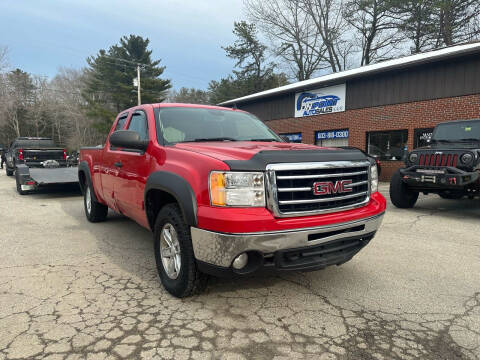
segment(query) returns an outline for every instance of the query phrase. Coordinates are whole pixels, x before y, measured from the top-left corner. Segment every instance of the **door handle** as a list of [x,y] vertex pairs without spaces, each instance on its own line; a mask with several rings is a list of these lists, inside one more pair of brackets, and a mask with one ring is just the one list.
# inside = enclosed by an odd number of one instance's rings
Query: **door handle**
[[123,165],[121,162],[116,162],[115,161],[114,166],[117,167],[121,168]]

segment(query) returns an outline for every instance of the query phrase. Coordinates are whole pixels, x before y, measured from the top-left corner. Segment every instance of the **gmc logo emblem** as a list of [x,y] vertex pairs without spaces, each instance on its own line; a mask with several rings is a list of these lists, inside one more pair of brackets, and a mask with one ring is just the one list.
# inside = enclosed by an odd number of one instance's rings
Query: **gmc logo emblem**
[[345,193],[352,192],[352,188],[349,186],[352,184],[352,180],[339,180],[334,183],[330,181],[322,182],[315,182],[313,185],[313,191],[314,195],[324,195],[341,193]]

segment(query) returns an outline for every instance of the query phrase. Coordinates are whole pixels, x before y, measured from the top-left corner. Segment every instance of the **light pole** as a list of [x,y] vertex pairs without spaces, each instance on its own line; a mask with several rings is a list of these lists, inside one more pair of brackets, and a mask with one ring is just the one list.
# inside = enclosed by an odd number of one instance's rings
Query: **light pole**
[[137,89],[138,105],[141,105],[141,88],[140,71],[140,65],[137,64]]

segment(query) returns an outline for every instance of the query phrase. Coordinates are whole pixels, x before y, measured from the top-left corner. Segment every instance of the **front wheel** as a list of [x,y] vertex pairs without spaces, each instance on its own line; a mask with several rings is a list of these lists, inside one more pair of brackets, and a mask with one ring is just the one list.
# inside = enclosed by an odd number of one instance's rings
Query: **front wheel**
[[96,201],[93,196],[93,190],[90,184],[86,184],[84,195],[84,203],[85,213],[88,221],[93,222],[100,222],[105,220],[107,216],[108,212],[108,207]]
[[420,193],[410,190],[409,187],[402,181],[402,177],[399,170],[397,170],[392,177],[390,184],[390,198],[392,202],[396,207],[401,208],[412,208],[415,204]]
[[8,165],[6,165],[6,175],[8,176],[12,176],[14,172],[14,170],[10,170],[8,167]]
[[162,283],[166,290],[171,294],[179,298],[187,297],[202,292],[206,286],[208,276],[200,272],[197,267],[194,255],[189,226],[184,221],[181,210],[177,204],[168,204],[161,209],[157,217],[154,230],[154,247],[157,270]]

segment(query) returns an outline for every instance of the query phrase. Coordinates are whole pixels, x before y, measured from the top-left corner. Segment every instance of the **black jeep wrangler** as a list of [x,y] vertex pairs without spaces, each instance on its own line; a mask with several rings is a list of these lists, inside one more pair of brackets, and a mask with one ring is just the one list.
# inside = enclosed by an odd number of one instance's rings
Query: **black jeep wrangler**
[[434,193],[446,199],[459,199],[465,196],[472,198],[480,195],[480,120],[457,121],[441,123],[435,127],[432,137],[428,146],[416,149],[409,153],[406,159],[406,168],[399,169],[393,176],[390,183],[390,197],[393,204],[400,208],[410,208],[414,206],[420,192],[425,194]]

